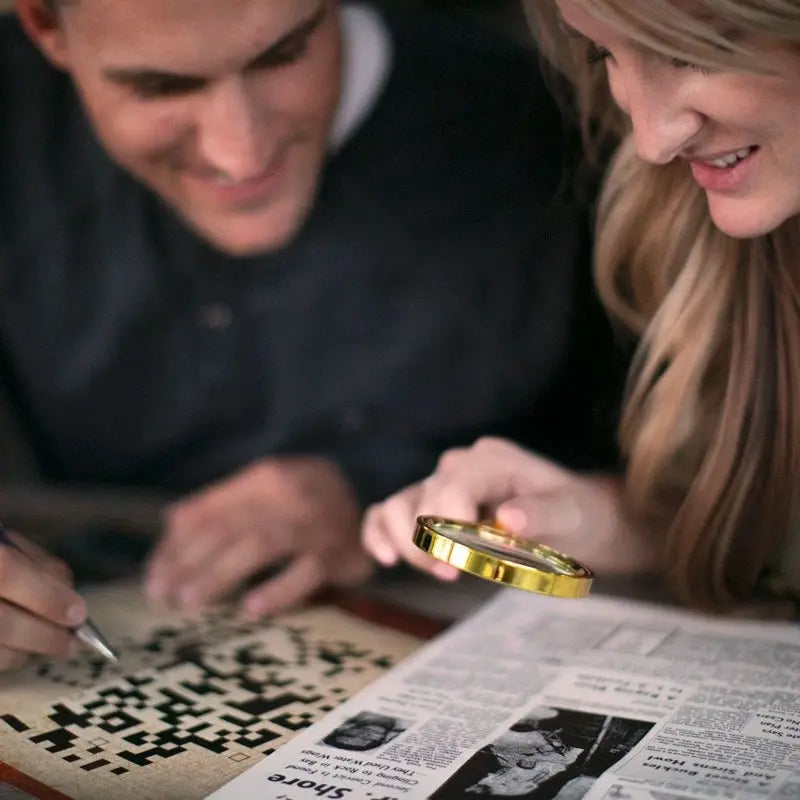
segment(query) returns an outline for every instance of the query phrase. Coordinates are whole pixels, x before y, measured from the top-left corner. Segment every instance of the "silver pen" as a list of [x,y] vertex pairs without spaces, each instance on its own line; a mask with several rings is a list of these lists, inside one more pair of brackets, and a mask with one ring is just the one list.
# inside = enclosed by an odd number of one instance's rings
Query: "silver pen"
[[[73,633],[79,640],[111,662],[117,662],[119,659],[117,654],[110,644],[91,620],[87,619],[80,625],[73,629]],[[0,523],[0,546],[8,546],[21,553],[25,554],[9,537],[2,523]]]

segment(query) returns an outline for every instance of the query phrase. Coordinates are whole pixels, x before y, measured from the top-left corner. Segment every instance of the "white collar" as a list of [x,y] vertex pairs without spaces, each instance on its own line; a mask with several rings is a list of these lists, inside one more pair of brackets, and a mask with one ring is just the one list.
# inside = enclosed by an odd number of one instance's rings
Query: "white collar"
[[366,4],[346,4],[341,10],[341,24],[343,44],[343,56],[341,94],[329,136],[329,149],[334,152],[341,148],[358,130],[378,101],[388,80],[392,67],[394,52],[392,38],[384,20],[376,9]]

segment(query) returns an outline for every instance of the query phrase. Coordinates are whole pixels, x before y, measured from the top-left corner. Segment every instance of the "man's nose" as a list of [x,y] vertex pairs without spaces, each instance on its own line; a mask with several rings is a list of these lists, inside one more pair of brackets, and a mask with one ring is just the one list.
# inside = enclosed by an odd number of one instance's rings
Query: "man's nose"
[[206,163],[231,180],[240,181],[257,176],[266,169],[268,157],[260,111],[256,99],[251,96],[245,81],[235,80],[215,88],[206,100],[198,121],[198,131],[199,149]]
[[630,116],[638,156],[651,164],[667,164],[685,149],[703,127],[705,117],[683,99],[680,84],[650,80],[633,72],[626,77],[621,87],[619,102],[621,106]]

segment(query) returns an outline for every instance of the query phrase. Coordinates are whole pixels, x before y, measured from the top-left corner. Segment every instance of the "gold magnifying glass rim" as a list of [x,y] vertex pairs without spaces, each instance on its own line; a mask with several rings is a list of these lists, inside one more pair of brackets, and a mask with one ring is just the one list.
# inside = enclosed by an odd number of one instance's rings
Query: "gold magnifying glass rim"
[[[594,578],[593,571],[574,559],[547,546],[517,537],[494,525],[483,523],[467,522],[432,516],[419,516],[417,520],[413,540],[415,545],[434,558],[475,576],[505,585],[548,596],[574,599],[585,598],[590,592]],[[540,567],[514,560],[512,556],[502,556],[480,547],[480,542],[519,551],[522,556],[533,557],[544,565]],[[479,542],[476,546],[467,545],[448,535],[447,531],[468,534]]]

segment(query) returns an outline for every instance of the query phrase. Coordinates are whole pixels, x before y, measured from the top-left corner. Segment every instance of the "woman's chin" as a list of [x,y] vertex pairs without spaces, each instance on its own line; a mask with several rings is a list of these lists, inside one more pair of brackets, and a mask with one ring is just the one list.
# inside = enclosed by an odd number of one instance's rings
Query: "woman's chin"
[[752,239],[771,233],[789,219],[800,214],[800,211],[794,209],[790,210],[773,202],[758,202],[751,200],[715,196],[709,192],[709,211],[715,226],[732,238],[743,239]]

